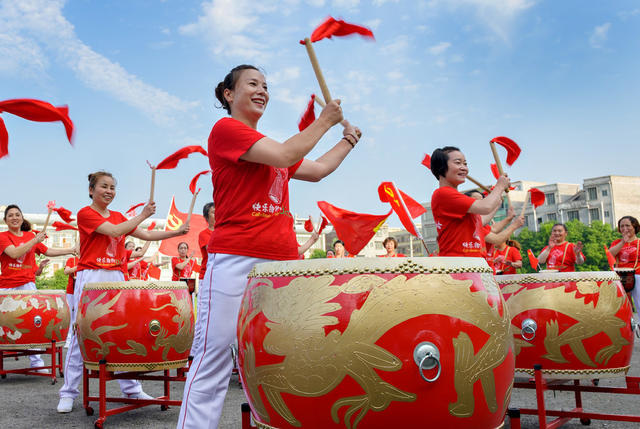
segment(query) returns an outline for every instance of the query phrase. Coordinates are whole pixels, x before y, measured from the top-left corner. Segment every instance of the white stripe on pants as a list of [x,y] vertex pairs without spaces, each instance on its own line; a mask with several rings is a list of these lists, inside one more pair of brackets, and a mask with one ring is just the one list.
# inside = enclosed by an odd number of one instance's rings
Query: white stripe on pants
[[[40,354],[39,354],[29,356],[30,362],[30,367],[33,368],[43,367],[45,364],[42,359]],[[36,286],[34,282],[29,282],[17,287],[8,290],[37,290]],[[39,349],[34,349],[37,350]]]
[[[75,332],[70,332],[68,337],[69,345],[66,356],[64,368],[64,383],[59,392],[60,397],[67,397],[76,398],[79,394],[78,386],[82,377],[83,360]],[[124,276],[121,271],[109,270],[82,270],[77,273],[73,302],[73,307],[69,312],[74,316],[71,320],[75,323],[75,319],[81,294],[85,284],[95,282],[124,281]],[[136,380],[118,380],[123,394],[134,394],[142,392],[141,384]]]
[[205,276],[199,288],[198,307],[195,335],[199,340],[192,349],[193,360],[185,384],[182,404],[177,427],[181,429],[217,429],[233,365],[229,346],[235,342],[238,313],[247,281],[247,275],[256,263],[269,262],[268,260],[244,256],[223,254],[209,254]]

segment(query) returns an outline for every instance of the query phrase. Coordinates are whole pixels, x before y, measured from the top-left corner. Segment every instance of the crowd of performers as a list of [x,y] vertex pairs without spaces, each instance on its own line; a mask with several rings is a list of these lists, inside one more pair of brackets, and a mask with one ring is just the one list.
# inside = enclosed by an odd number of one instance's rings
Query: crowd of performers
[[[301,132],[280,143],[258,132],[258,124],[270,99],[264,75],[254,66],[243,65],[233,68],[215,90],[216,98],[229,115],[215,123],[209,136],[208,149],[214,191],[213,202],[205,205],[202,212],[209,226],[199,234],[198,249],[190,249],[185,241],[178,245],[179,256],[172,259],[173,280],[191,276],[194,269],[196,250],[200,250],[202,260],[191,368],[187,374],[177,428],[217,428],[233,365],[229,348],[235,341],[237,317],[248,275],[254,265],[261,262],[297,259],[319,238],[317,232],[303,245],[297,244],[292,217],[281,214],[289,212],[289,180],[319,181],[333,172],[356,147],[361,137],[361,130],[344,120],[339,99],[328,102],[315,121]],[[34,233],[17,205],[9,205],[3,215],[9,231],[0,233],[0,289],[35,290],[36,254],[54,256],[71,254],[64,271],[69,277],[68,299],[71,312],[71,320],[75,320],[79,301],[84,285],[90,282],[123,281],[127,278],[145,280],[153,258],[143,258],[150,242],[187,234],[188,222],[174,231],[149,231],[138,226],[156,212],[155,202],[149,201],[140,214],[129,218],[108,208],[116,196],[116,179],[109,173],[102,171],[88,175],[89,205],[78,211],[79,245],[75,248],[56,249],[44,246],[45,233]],[[491,222],[510,183],[507,175],[500,176],[494,188],[485,196],[477,192],[462,194],[457,188],[466,181],[468,170],[464,155],[458,148],[447,146],[434,151],[431,157],[431,171],[440,184],[432,196],[431,205],[438,235],[439,256],[484,257],[498,274],[512,274],[523,265],[519,245],[508,237],[524,224],[524,219],[510,211],[505,219],[495,223]],[[558,224],[553,227],[548,244],[539,255],[539,261],[552,270],[571,271],[584,262],[581,243],[568,243],[566,226]],[[640,226],[635,218],[626,215],[617,224],[622,238],[611,243],[610,252],[616,258],[618,267],[632,269],[637,276],[640,251]],[[65,375],[57,410],[62,413],[72,411],[82,373],[82,358],[75,333],[70,330],[64,368]],[[315,160],[304,158],[327,132],[339,122],[344,126],[343,136],[331,149]],[[119,380],[122,393],[130,398],[150,398],[137,380]],[[389,236],[384,243],[387,257],[399,257],[397,241]],[[255,215],[253,208],[264,204],[277,204],[282,212]],[[347,258],[343,241],[337,241],[326,257]],[[128,236],[146,241],[144,246],[136,248],[132,242],[125,242]],[[31,356],[31,367],[45,366],[39,356]]]

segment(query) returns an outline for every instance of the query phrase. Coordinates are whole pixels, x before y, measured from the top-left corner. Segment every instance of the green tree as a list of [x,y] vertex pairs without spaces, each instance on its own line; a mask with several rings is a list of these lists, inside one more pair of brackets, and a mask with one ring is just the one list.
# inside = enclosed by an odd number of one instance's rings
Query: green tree
[[311,254],[309,259],[324,258],[326,257],[326,253],[324,250],[320,249],[314,249]]
[[38,276],[36,279],[36,285],[37,289],[66,289],[68,281],[68,276],[64,273],[64,269],[62,268],[55,271],[52,277],[46,277],[43,275]]

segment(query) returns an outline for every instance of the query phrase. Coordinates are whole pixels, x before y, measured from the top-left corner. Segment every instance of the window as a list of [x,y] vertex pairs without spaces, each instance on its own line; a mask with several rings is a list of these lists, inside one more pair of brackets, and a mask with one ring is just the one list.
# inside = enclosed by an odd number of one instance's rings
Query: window
[[597,198],[597,189],[594,187],[589,187],[591,188],[587,188],[588,195],[588,199],[591,200],[596,200]]
[[604,213],[604,217],[607,218],[611,217],[610,216],[610,215],[609,211],[605,211]]
[[542,223],[542,217],[538,217],[537,220],[538,225]]
[[602,192],[601,191],[603,197],[609,196],[608,195],[608,191],[607,189],[603,189]]
[[548,206],[549,205],[554,205],[555,203],[555,194],[553,193],[545,193],[545,200]]
[[547,220],[550,221],[556,221],[557,219],[556,213],[550,213],[548,214],[547,215]]
[[592,221],[596,220],[600,220],[600,212],[598,208],[591,208],[593,209],[589,209],[589,213],[591,220]]
[[529,226],[529,216],[525,216],[524,219],[524,226],[527,227]]
[[579,220],[579,212],[576,210],[572,210],[567,212],[568,219],[569,221],[574,220]]

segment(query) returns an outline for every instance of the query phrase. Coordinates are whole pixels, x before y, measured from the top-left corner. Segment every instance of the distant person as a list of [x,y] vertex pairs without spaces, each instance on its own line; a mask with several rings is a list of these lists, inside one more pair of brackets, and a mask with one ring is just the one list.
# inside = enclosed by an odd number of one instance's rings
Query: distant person
[[387,237],[383,242],[383,246],[385,249],[387,253],[384,255],[379,255],[382,257],[405,257],[406,255],[397,252],[396,250],[398,246],[398,243],[396,239],[392,237]]
[[560,272],[570,272],[575,271],[575,265],[579,265],[584,263],[585,259],[582,252],[583,244],[579,241],[575,244],[566,241],[568,231],[566,226],[561,223],[556,223],[552,228],[548,245],[544,247],[538,258],[539,263],[546,264],[548,270],[557,270]]
[[515,240],[506,240],[495,246],[494,259],[494,265],[497,275],[517,274],[517,269],[522,267],[522,256],[520,252],[521,248],[520,244]]
[[172,281],[177,281],[183,278],[191,278],[195,264],[195,260],[193,257],[196,251],[192,251],[188,257],[189,247],[187,242],[180,242],[178,245],[178,252],[179,256],[171,258],[172,272]]

